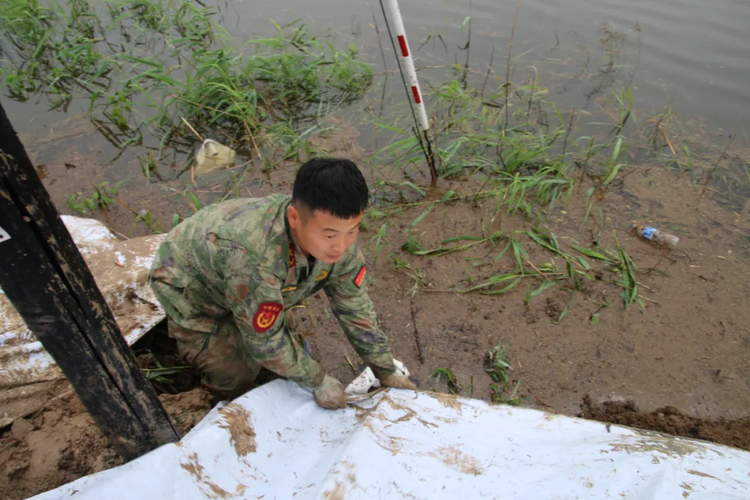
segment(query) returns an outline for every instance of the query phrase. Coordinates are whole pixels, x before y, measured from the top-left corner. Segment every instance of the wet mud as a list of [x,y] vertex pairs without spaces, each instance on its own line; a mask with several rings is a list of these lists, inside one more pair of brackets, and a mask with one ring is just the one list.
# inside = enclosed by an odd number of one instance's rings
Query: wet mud
[[[438,205],[415,224],[426,205],[420,205],[383,220],[368,220],[359,240],[369,261],[369,288],[395,356],[407,365],[420,388],[490,400],[492,395],[485,359],[499,341],[506,345],[512,386],[517,383],[521,406],[713,441],[746,449],[750,408],[750,322],[750,209],[718,203],[710,194],[704,198],[689,177],[644,165],[587,200],[588,181],[577,188],[570,200],[534,219],[497,212],[493,200],[464,200]],[[0,437],[0,497],[20,498],[120,463],[72,394],[15,423]],[[620,288],[604,279],[589,281],[575,294],[563,283],[525,301],[529,289],[525,281],[506,294],[491,296],[457,292],[484,278],[514,269],[512,252],[494,260],[501,249],[485,245],[439,257],[411,255],[401,247],[411,235],[426,248],[437,248],[446,238],[500,231],[522,242],[534,267],[564,267],[563,260],[515,232],[536,227],[553,232],[568,252],[574,243],[590,248],[623,248],[636,264],[643,304],[624,305]],[[116,205],[89,215],[104,221],[123,238],[147,234],[154,230],[133,214],[145,208],[168,230],[174,213],[187,217],[194,213],[183,194],[189,188],[205,204],[230,196],[261,196],[290,190],[298,163],[288,162],[266,172],[259,161],[238,170],[242,183],[226,181],[226,172],[200,177],[192,185],[188,171],[148,185],[143,179],[122,185]],[[66,201],[71,193],[110,178],[114,173],[95,161],[94,145],[84,152],[74,144],[63,150],[53,141],[26,144],[37,164],[44,160],[45,184],[61,213],[72,213]],[[320,294],[308,299],[309,311],[297,310],[299,328],[309,339],[313,357],[345,384],[354,379],[363,366],[331,315],[327,300]],[[198,376],[186,372],[155,383],[161,392],[187,392],[161,396],[183,433],[211,408],[210,394],[196,388]],[[656,247],[629,232],[633,222],[645,223],[680,236],[679,247],[671,251]],[[439,190],[427,193],[427,201],[440,200],[449,189],[468,194],[481,188],[483,179],[459,178],[441,181]],[[329,154],[361,159],[365,153],[338,134],[322,145]],[[388,175],[368,168],[364,172],[378,200],[390,195],[376,182]],[[436,368],[450,369],[457,379],[452,387],[431,375]],[[144,368],[156,367],[148,353],[138,354]],[[388,222],[382,239],[377,238],[382,222]],[[179,366],[182,361],[175,357],[166,366]],[[425,200],[406,196],[401,203]]]
[[[58,398],[41,410],[29,416],[15,420],[11,427],[3,430],[0,436],[0,497],[10,500],[27,498],[90,474],[123,464],[123,459],[117,455],[86,411],[75,393],[70,391],[65,395]],[[201,387],[177,395],[163,394],[159,396],[166,410],[181,433],[185,433],[201,420],[210,409],[212,398],[209,392]]]
[[579,416],[583,418],[595,420],[642,429],[659,431],[667,434],[708,441],[735,447],[750,451],[750,417],[738,419],[700,419],[686,415],[674,407],[668,406],[648,412],[640,411],[634,401],[606,401],[598,405],[594,404],[589,396],[584,396],[582,403],[582,410]]

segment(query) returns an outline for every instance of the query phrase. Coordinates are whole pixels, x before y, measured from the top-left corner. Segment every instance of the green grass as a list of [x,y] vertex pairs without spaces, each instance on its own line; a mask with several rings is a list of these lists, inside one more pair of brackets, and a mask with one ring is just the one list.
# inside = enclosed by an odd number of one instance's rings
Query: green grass
[[138,222],[142,221],[150,231],[153,234],[160,234],[168,232],[159,222],[148,209],[141,209],[136,216],[131,229],[131,238]]
[[[554,288],[570,292],[569,302],[554,323],[559,323],[570,313],[577,293],[591,294],[590,287],[599,280],[619,289],[626,309],[635,302],[644,307],[637,275],[639,269],[617,240],[614,248],[589,248],[582,246],[571,238],[562,238],[571,242],[563,244],[555,233],[538,228],[514,232],[517,237],[526,237],[527,243],[498,231],[487,235],[460,235],[445,239],[437,248],[425,248],[409,230],[401,249],[414,258],[431,258],[438,259],[458,254],[472,249],[481,255],[465,257],[472,270],[480,270],[485,267],[491,267],[492,271],[475,275],[468,273],[464,281],[453,284],[448,290],[435,290],[463,294],[476,293],[489,296],[504,295],[516,289],[521,283],[525,283],[524,303],[528,305],[533,299]],[[430,287],[428,279],[417,265],[397,256],[397,268],[408,270],[415,283],[411,293],[415,293],[421,288]],[[535,245],[553,258],[549,261],[535,264],[531,261],[527,248],[528,244]],[[598,314],[592,321],[598,323],[599,318]],[[508,268],[506,262],[510,262],[512,266]]]
[[108,210],[116,203],[119,192],[118,185],[112,186],[106,181],[94,186],[93,194],[86,196],[81,192],[73,193],[68,199],[68,206],[70,210],[75,211],[82,215],[95,212],[99,209]]
[[[372,82],[372,67],[359,59],[355,46],[340,50],[329,39],[313,35],[299,20],[283,26],[273,22],[276,36],[251,39],[239,47],[215,18],[215,7],[203,7],[191,0],[125,0],[104,2],[77,0],[41,2],[37,0],[8,0],[0,3],[0,39],[3,43],[0,77],[11,97],[22,102],[39,95],[48,100],[51,108],[66,109],[76,94],[89,97],[89,113],[104,135],[120,150],[153,137],[160,145],[160,154],[166,146],[189,148],[198,140],[185,129],[181,118],[187,119],[199,132],[229,136],[240,152],[258,151],[266,142],[273,151],[282,149],[281,160],[318,154],[304,136],[317,127],[299,127],[300,120],[316,120],[361,97]],[[162,159],[161,154],[153,158],[141,158],[147,178]]]
[[512,388],[509,395],[508,390],[511,386],[511,378],[509,373],[512,369],[506,353],[506,346],[500,341],[494,349],[488,352],[485,359],[485,371],[489,375],[493,382],[490,386],[491,396],[491,401],[516,406],[520,405],[521,399],[518,395],[518,389],[520,385],[520,381],[515,383]]
[[[532,280],[540,283],[532,292],[530,286],[525,299],[526,304],[532,298],[559,284],[563,285],[571,291],[571,302],[575,292],[588,292],[588,283],[592,283],[600,279],[602,273],[608,273],[612,278],[605,281],[620,288],[624,304],[627,308],[636,301],[642,305],[637,278],[637,267],[618,241],[616,248],[601,251],[587,248],[574,244],[569,246],[577,253],[571,253],[564,250],[554,233],[534,229],[516,232],[528,237],[532,242],[553,255],[562,259],[565,267],[561,269],[551,263],[546,263],[536,266],[529,261],[528,255],[520,242],[512,239],[495,260],[504,255],[510,246],[514,249],[515,271],[496,274],[478,280],[469,288],[455,290],[460,293],[469,293],[474,292],[490,295],[504,294],[510,291],[523,280]],[[565,309],[558,322],[569,312],[569,308]],[[586,257],[600,263],[594,266]]]
[[[596,136],[577,136],[572,114],[568,119],[555,103],[548,101],[548,89],[538,82],[538,72],[531,86],[515,86],[509,103],[512,113],[506,113],[504,82],[496,81],[495,93],[486,99],[474,88],[456,79],[425,92],[433,118],[434,149],[437,153],[440,177],[445,180],[472,177],[483,180],[481,191],[491,192],[496,212],[520,213],[532,220],[555,206],[567,202],[572,194],[577,172],[596,180],[596,189],[602,189],[614,182],[627,166],[621,159],[627,146],[624,136],[620,134],[632,113],[632,96],[628,88],[612,94],[617,113],[614,122],[597,124],[601,132]],[[427,177],[421,145],[408,127],[379,122],[376,126],[392,136],[392,140],[373,155],[373,162],[389,165],[392,171],[400,171],[411,177]],[[532,101],[538,116],[530,113]],[[392,122],[405,122],[397,117]],[[619,132],[613,137],[613,130]]]
[[489,243],[493,245],[490,251],[496,247],[505,236],[502,232],[497,232],[485,237],[466,235],[453,237],[443,240],[438,248],[430,249],[419,249],[417,245],[407,243],[405,247],[412,255],[423,256],[430,256],[439,257],[466,250],[478,245]]
[[184,82],[176,82],[169,85],[170,94],[163,106],[164,112],[159,123],[160,128],[168,128],[176,123],[179,116],[184,116],[199,128],[217,128],[244,134],[257,132],[263,123],[270,122],[287,128],[280,131],[268,130],[270,136],[284,136],[297,135],[289,125],[289,119],[307,115],[313,117],[330,113],[331,108],[345,104],[361,96],[371,83],[372,71],[370,65],[356,59],[357,50],[338,51],[328,42],[309,34],[304,25],[282,27],[275,23],[278,35],[273,38],[249,40],[247,48],[255,53],[249,56],[239,53],[228,44],[216,50],[196,53],[185,67]]
[[463,387],[459,382],[453,371],[451,369],[442,367],[438,367],[431,372],[431,377],[435,378],[438,383],[445,381],[449,390],[451,394],[457,395],[461,393],[463,389]]

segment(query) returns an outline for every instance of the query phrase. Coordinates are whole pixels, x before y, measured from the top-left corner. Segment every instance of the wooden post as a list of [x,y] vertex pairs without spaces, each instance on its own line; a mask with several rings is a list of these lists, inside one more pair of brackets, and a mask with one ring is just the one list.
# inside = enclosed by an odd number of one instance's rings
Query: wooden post
[[121,455],[128,459],[137,457],[160,445],[178,440],[180,436],[172,425],[153,388],[140,369],[94,279],[50,199],[3,109],[0,104],[0,285],[29,328],[61,368],[96,423]]

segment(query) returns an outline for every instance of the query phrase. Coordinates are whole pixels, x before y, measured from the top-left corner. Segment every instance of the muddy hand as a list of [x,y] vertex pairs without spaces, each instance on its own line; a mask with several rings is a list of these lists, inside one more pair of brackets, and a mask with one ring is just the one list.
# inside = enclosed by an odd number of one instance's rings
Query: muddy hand
[[318,386],[313,389],[313,393],[316,403],[321,407],[327,409],[336,409],[347,408],[346,398],[343,387],[340,381],[328,375],[325,375],[323,382]]
[[394,373],[387,375],[382,375],[379,379],[383,387],[388,387],[406,389],[417,390],[416,385],[412,382],[405,376],[398,373]]

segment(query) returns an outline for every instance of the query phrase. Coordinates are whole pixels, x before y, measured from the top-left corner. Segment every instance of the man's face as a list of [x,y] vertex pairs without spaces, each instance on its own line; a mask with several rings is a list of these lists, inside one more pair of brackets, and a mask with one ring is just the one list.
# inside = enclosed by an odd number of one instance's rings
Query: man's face
[[346,251],[356,240],[359,230],[362,214],[353,219],[342,219],[325,212],[317,210],[311,211],[304,208],[298,209],[291,205],[288,210],[288,220],[297,241],[304,251],[320,261],[330,264],[336,263]]

